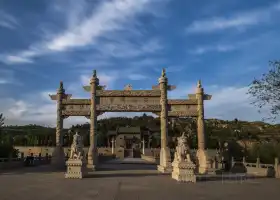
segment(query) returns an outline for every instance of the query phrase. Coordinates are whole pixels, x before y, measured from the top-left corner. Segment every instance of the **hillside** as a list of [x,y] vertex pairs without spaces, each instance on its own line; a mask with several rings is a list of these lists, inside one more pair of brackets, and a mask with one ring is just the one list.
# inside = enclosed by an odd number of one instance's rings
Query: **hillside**
[[[218,140],[242,140],[275,141],[280,141],[280,125],[278,124],[274,125],[262,122],[231,121],[220,120],[216,119],[205,119],[205,129],[209,145],[215,147]],[[26,125],[24,126],[6,126],[2,127],[1,134],[2,140],[13,141],[15,144],[22,145],[32,144],[37,145],[55,145],[55,128],[38,126],[39,125]],[[112,130],[116,130],[117,127],[128,126],[139,126],[143,132],[148,130],[153,133],[160,133],[160,119],[145,115],[142,115],[144,116],[131,118],[120,117],[98,120],[98,140],[101,146],[106,138],[107,132]],[[192,123],[193,132],[196,132],[196,123],[190,119],[181,119],[179,120],[172,120],[169,124],[169,136],[174,137],[179,136],[188,124]],[[89,129],[90,125],[88,123],[77,125],[71,127],[71,131],[78,131],[83,135],[87,136],[89,134]],[[69,129],[64,129],[63,132],[67,140],[71,137],[68,133]],[[86,143],[89,143],[88,137],[86,137]],[[197,137],[194,133],[193,138]]]

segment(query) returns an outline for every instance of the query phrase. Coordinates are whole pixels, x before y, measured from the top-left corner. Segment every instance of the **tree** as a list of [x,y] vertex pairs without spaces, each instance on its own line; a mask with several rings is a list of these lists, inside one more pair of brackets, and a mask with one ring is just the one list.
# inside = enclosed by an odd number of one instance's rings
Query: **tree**
[[263,74],[261,78],[259,79],[254,79],[250,86],[248,93],[252,96],[254,100],[253,100],[252,104],[256,106],[261,110],[262,108],[267,106],[270,107],[270,112],[271,116],[268,118],[276,120],[275,119],[280,111],[280,61],[274,61],[270,62],[270,64],[271,69],[267,73]]
[[0,142],[1,144],[3,139],[2,130],[2,126],[3,128],[5,117],[4,119],[2,112],[0,115]]
[[4,124],[5,117],[4,119],[2,112],[0,115],[0,127],[1,129]]

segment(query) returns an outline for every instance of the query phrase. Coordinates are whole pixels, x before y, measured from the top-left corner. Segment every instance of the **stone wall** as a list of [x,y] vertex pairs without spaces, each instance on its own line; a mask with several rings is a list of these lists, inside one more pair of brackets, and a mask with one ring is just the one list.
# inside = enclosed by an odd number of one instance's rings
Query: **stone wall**
[[[15,146],[15,149],[18,149],[21,155],[22,153],[24,157],[25,157],[33,153],[34,156],[38,156],[40,153],[42,157],[47,155],[51,156],[53,152],[55,147],[48,147],[44,146],[40,147],[28,146]],[[112,155],[112,149],[108,147],[99,147],[98,150],[98,154],[101,155]],[[64,152],[66,156],[70,154],[70,147],[64,147]],[[84,150],[87,154],[88,150],[88,147],[85,147]],[[120,154],[119,152],[118,154]]]

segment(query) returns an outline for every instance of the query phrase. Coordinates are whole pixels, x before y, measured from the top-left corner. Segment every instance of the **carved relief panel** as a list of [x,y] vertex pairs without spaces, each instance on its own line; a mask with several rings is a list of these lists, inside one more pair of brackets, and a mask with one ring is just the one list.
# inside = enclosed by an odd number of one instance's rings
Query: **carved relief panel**
[[160,105],[160,98],[158,97],[100,97],[98,103],[101,105],[106,105],[110,104],[121,105],[127,104],[128,106],[129,104],[136,105]]
[[90,115],[90,105],[63,105],[62,111],[62,115],[65,116],[83,116]]

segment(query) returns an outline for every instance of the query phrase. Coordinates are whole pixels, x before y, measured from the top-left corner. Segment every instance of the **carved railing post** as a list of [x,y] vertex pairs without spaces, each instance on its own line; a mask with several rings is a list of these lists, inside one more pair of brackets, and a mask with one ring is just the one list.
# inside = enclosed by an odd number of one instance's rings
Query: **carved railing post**
[[260,158],[258,156],[256,162],[256,167],[259,168],[260,166]]
[[231,157],[231,167],[233,168],[235,164],[235,162],[234,157]]
[[63,87],[63,83],[61,80],[60,85],[60,87],[58,88],[56,96],[57,104],[57,116],[56,135],[56,146],[53,153],[52,152],[52,157],[51,164],[56,168],[63,168],[65,165],[65,156],[64,151],[62,145],[62,135],[63,125],[62,106],[62,101],[64,97],[65,93],[65,91]]
[[90,89],[91,97],[90,116],[90,145],[88,153],[88,162],[87,167],[94,170],[97,164],[97,145],[96,138],[95,138],[97,134],[97,122],[96,97],[96,91],[97,87],[99,84],[99,79],[98,79],[96,74],[96,70],[94,70],[93,75],[90,81],[90,85],[91,91]]
[[165,69],[163,69],[161,77],[159,79],[159,85],[161,93],[160,101],[161,107],[160,119],[161,127],[161,142],[160,161],[160,165],[158,166],[158,170],[162,172],[170,172],[172,171],[171,162],[170,151],[168,147],[167,146],[168,126],[168,105],[167,92],[168,80],[165,73]]
[[246,165],[246,159],[243,155],[242,162],[245,167]]

